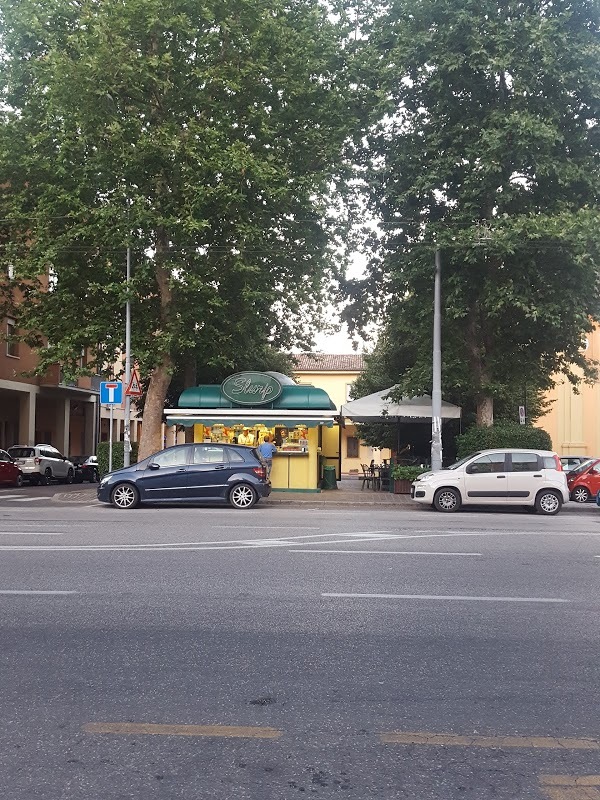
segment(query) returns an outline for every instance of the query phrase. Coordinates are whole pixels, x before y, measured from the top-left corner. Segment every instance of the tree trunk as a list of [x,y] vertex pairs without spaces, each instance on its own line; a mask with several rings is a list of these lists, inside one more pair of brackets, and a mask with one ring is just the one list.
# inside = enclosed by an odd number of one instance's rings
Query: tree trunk
[[172,357],[168,354],[164,354],[161,360],[151,373],[148,390],[144,406],[142,432],[139,448],[138,460],[141,460],[163,448],[162,426],[164,405],[168,388],[170,384],[172,375]]
[[481,427],[491,427],[493,423],[493,409],[494,401],[492,396],[485,393],[485,389],[489,382],[489,376],[486,369],[484,353],[489,352],[489,343],[481,342],[483,337],[477,308],[473,306],[470,311],[466,331],[466,338],[467,350],[472,372],[476,382],[476,426]]
[[[158,361],[151,374],[143,414],[142,434],[139,447],[138,461],[163,448],[162,426],[163,418],[163,411],[167,392],[171,381],[173,368],[173,359],[170,352],[162,352]],[[171,278],[169,270],[165,268],[163,259],[168,249],[168,240],[165,230],[159,227],[156,234],[155,255],[155,274],[160,302],[160,315],[157,333],[158,338],[169,331],[172,303]]]
[[491,427],[493,424],[493,397],[485,395],[481,395],[477,397],[476,414],[476,425],[479,427]]

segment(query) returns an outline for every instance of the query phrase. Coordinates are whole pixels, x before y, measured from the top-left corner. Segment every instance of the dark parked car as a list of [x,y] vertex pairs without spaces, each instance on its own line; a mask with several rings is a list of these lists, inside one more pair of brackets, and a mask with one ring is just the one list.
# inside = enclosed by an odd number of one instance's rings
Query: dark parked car
[[590,460],[591,456],[575,456],[571,455],[569,456],[560,456],[560,460],[564,471],[568,473],[573,470],[578,468],[583,463]]
[[75,470],[74,479],[74,483],[82,483],[85,481],[92,483],[99,481],[99,474],[97,460],[97,456],[87,456],[70,456],[70,461],[74,464]]
[[16,487],[21,487],[23,484],[23,474],[20,468],[15,462],[8,452],[0,449],[0,484],[7,484]]
[[271,486],[267,478],[266,464],[256,449],[239,445],[199,443],[174,446],[158,452],[136,464],[117,470],[103,477],[97,491],[98,499],[122,509],[134,508],[141,503],[192,503],[229,504],[235,508],[242,509],[251,508],[260,498],[270,495]]

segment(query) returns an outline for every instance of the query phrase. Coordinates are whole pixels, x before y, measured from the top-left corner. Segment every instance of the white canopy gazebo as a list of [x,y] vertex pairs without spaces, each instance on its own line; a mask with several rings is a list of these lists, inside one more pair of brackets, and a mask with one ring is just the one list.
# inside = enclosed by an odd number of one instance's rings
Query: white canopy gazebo
[[[341,415],[350,419],[354,422],[364,423],[387,420],[401,422],[431,422],[431,407],[432,401],[429,395],[410,398],[404,398],[397,402],[392,401],[388,397],[395,387],[386,389],[349,402],[341,406]],[[444,420],[461,418],[461,408],[443,400],[441,416]]]

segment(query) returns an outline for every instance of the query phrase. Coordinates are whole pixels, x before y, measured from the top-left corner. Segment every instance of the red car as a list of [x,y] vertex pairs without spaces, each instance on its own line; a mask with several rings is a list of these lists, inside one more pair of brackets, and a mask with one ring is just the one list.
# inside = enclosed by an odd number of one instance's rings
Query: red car
[[591,458],[584,462],[579,466],[567,474],[567,482],[570,494],[571,500],[582,503],[587,502],[596,497],[600,488],[600,459],[596,458]]
[[0,450],[0,484],[7,484],[16,487],[21,487],[23,484],[23,475],[21,470],[8,453],[4,450]]

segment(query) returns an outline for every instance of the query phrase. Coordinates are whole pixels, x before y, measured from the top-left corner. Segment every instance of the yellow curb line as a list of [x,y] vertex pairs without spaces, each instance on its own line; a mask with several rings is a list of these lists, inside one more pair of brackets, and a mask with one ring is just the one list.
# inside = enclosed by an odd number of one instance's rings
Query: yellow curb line
[[388,732],[380,734],[380,741],[385,744],[399,744],[410,745],[479,747],[486,748],[526,748],[588,750],[600,750],[600,742],[592,739],[559,738],[551,737],[525,737],[505,736],[501,737],[483,736],[470,736],[421,732]]
[[539,778],[540,784],[544,786],[566,786],[570,787],[575,786],[600,786],[600,775],[566,776],[568,775],[541,775]]
[[268,727],[255,727],[212,725],[152,724],[148,723],[87,723],[82,726],[82,730],[87,733],[98,734],[147,735],[236,738],[277,739],[282,735],[282,731]]

